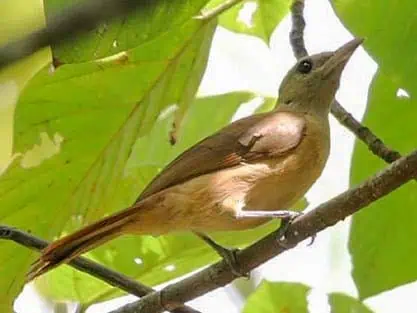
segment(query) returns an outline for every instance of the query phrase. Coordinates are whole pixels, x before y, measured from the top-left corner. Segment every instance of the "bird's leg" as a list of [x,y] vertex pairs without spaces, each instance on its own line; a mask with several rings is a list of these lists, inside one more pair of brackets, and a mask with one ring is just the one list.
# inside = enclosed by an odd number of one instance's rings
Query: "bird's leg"
[[289,219],[293,220],[297,217],[303,213],[288,210],[268,211],[252,210],[248,210],[242,209],[244,210],[239,210],[236,214],[236,218],[240,219],[247,218],[272,218]]
[[238,249],[232,248],[228,248],[224,247],[217,243],[211,238],[205,234],[198,232],[194,232],[195,234],[203,240],[219,254],[228,265],[230,268],[233,274],[239,277],[244,277],[249,278],[249,274],[247,273],[242,273],[239,268],[237,260],[236,253],[240,250]]
[[288,249],[286,242],[286,233],[293,220],[303,214],[295,211],[283,210],[273,211],[243,210],[239,210],[236,214],[236,218],[240,219],[245,218],[281,218],[281,223],[280,227],[276,230],[278,244]]
[[286,237],[287,231],[293,220],[297,217],[303,213],[300,213],[297,215],[281,219],[281,223],[279,227],[276,231],[276,237],[279,245],[284,248],[288,249],[290,247],[287,242],[287,238]]

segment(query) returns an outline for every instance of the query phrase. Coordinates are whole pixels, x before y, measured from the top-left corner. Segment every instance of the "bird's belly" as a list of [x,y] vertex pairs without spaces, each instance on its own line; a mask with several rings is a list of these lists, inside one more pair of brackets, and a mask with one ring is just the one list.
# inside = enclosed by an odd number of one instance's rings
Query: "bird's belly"
[[258,180],[249,191],[245,198],[246,208],[252,210],[273,210],[290,209],[293,204],[303,196],[317,179],[321,173],[324,165],[319,164],[315,161],[302,159],[297,156],[290,156],[283,160],[278,168],[269,175]]

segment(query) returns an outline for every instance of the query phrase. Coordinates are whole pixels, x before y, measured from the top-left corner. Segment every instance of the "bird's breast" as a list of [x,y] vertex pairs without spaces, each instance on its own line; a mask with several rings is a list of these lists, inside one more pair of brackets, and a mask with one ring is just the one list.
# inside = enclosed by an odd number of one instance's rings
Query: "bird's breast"
[[312,118],[308,118],[308,120],[305,137],[298,146],[284,156],[263,162],[270,170],[265,172],[267,174],[259,178],[246,195],[245,200],[248,209],[255,210],[270,210],[291,209],[291,206],[305,194],[318,178],[321,174],[328,158],[330,146],[330,136],[328,126]]

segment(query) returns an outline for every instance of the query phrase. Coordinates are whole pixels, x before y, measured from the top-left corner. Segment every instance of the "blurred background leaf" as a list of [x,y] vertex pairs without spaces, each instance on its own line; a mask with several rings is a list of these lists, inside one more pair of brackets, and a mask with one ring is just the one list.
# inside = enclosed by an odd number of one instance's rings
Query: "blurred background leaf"
[[[415,226],[417,201],[416,182],[411,181],[398,190],[354,215],[351,228],[349,248],[352,255],[353,269],[353,277],[358,288],[361,298],[366,298],[397,286],[414,281],[417,277],[417,270],[414,265],[417,261],[417,247],[411,238],[416,238],[417,230]],[[363,122],[379,135],[386,142],[405,154],[416,147],[417,141],[415,135],[415,116],[417,116],[417,102],[411,98],[397,97],[398,85],[381,72],[376,75],[371,86],[367,113]],[[371,174],[386,166],[384,162],[370,153],[364,145],[357,143],[354,151],[351,175],[352,184],[357,184]]]
[[[376,0],[367,1],[353,0],[333,0],[333,6],[347,28],[357,36],[365,37],[364,47],[379,65],[379,70],[372,83],[364,124],[369,127],[385,142],[390,146],[404,154],[416,148],[417,140],[414,124],[417,113],[417,103],[413,97],[417,94],[417,81],[415,77],[417,45],[417,17],[413,0],[383,2]],[[352,256],[354,279],[362,299],[417,279],[417,247],[410,238],[415,238],[417,234],[415,225],[417,200],[416,182],[412,181],[398,190],[354,215],[350,235],[349,249]],[[355,185],[386,165],[378,158],[372,155],[362,143],[357,141],[353,157],[351,175],[351,184]]]
[[[50,55],[49,49],[46,48],[19,62],[0,71],[0,174],[10,161],[12,154],[13,122],[13,114],[15,105],[18,100],[19,94],[29,80],[48,62]],[[33,28],[37,28],[44,25],[43,9],[40,0],[2,0],[0,4],[0,44],[4,44],[30,32]],[[13,301],[22,288],[22,280],[13,280],[13,276],[9,276],[9,272],[13,272],[17,268],[21,273],[22,269],[18,257],[15,265],[14,261],[14,254],[10,253],[6,248],[14,246],[10,244],[6,246],[0,242],[1,258],[8,258],[8,261],[0,267],[0,312],[11,312]],[[11,212],[15,209],[8,206],[7,210]],[[3,211],[0,215],[0,221],[3,217]],[[28,21],[22,24],[22,20]]]
[[[5,68],[0,71],[0,135],[0,173],[10,160],[12,154],[13,122],[12,114],[20,92],[28,80],[47,63],[50,57],[50,52],[48,47],[13,65]],[[2,0],[0,4],[0,44],[2,45],[11,40],[14,40],[36,28],[40,27],[44,25],[44,16],[41,1],[37,0]],[[26,23],[21,23],[23,19]]]
[[242,312],[245,313],[275,313],[279,312],[286,313],[308,313],[308,309],[307,296],[310,288],[302,284],[297,283],[277,282],[270,282],[266,280],[263,280],[256,290],[248,299]]
[[366,305],[359,301],[359,300],[345,294],[339,293],[330,293],[329,296],[329,302],[331,309],[331,313],[373,313],[373,311],[369,309]]

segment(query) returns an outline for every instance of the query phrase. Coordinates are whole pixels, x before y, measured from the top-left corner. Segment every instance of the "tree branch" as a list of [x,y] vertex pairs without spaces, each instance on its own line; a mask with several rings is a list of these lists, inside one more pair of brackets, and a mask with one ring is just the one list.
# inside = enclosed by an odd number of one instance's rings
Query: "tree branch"
[[[365,144],[366,144],[370,151],[388,163],[392,163],[393,162],[401,157],[400,153],[387,147],[370,129],[364,126],[342,107],[342,105],[335,99],[332,105],[331,112],[336,119],[344,126],[348,129],[360,140]],[[290,42],[293,50],[294,56],[299,59],[309,54],[305,48],[304,37],[305,21],[303,16],[304,4],[304,0],[294,0],[294,1],[291,7],[292,21],[292,28],[290,32]]]
[[391,163],[401,158],[401,154],[397,151],[393,150],[389,148],[383,143],[381,139],[376,136],[370,129],[364,126],[342,107],[340,103],[335,99],[332,105],[331,112],[333,115],[339,122],[341,124],[347,128],[359,139],[368,146],[369,150],[374,154],[382,159],[387,163]]
[[131,13],[136,9],[147,10],[156,4],[158,0],[89,0],[73,5],[48,19],[48,26],[31,33],[23,38],[0,47],[0,69],[10,64],[30,55],[39,50],[49,45],[53,45],[65,40],[71,39],[80,33],[94,29],[102,22],[124,15]]
[[[276,234],[272,233],[237,254],[237,259],[243,272],[248,272],[270,259],[294,247],[300,242],[333,225],[393,191],[413,178],[417,177],[417,150],[412,153],[396,161],[355,188],[349,190],[322,204],[313,210],[297,218],[289,227],[287,232],[285,246],[281,245],[277,242]],[[130,303],[110,313],[158,313],[167,308],[174,308],[181,304],[191,300],[217,288],[225,286],[236,278],[230,271],[229,267],[225,262],[221,261],[177,283],[168,286],[160,291],[150,294],[135,302]]]
[[293,52],[293,53],[297,60],[303,57],[309,55],[305,47],[304,38],[304,30],[306,25],[305,20],[303,15],[304,9],[304,0],[294,0],[291,6],[292,28],[289,35],[290,42]]
[[[116,287],[138,297],[142,297],[155,291],[155,290],[145,285],[139,283],[126,276],[87,259],[82,257],[78,257],[70,262],[69,265],[80,271],[84,272],[105,282],[114,287]],[[0,239],[10,240],[33,250],[39,251],[45,248],[49,243],[23,231],[10,227],[4,225],[0,225]],[[199,313],[199,312],[189,307],[184,306],[180,306],[174,310],[170,311],[174,313]]]

